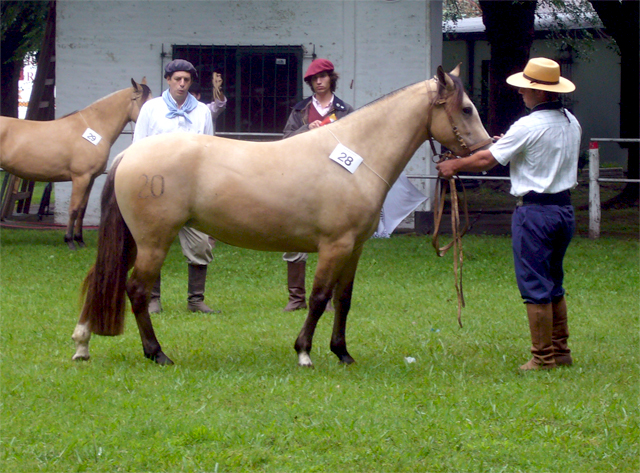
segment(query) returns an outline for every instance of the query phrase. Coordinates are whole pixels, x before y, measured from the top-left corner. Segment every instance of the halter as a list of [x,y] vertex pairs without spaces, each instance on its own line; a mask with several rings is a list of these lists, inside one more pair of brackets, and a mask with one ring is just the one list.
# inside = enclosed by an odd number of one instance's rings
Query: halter
[[[460,232],[459,200],[455,180],[452,178],[448,180],[437,179],[434,198],[434,229],[432,239],[432,244],[438,256],[442,258],[450,248],[454,247],[454,263],[453,267],[454,283],[458,298],[458,323],[462,328],[461,310],[465,305],[462,284],[462,271],[463,261],[462,238],[469,228],[469,221],[466,191],[463,184],[462,188],[464,197],[463,201],[465,221],[464,228]],[[451,194],[451,217],[452,241],[441,248],[438,243],[438,237],[441,221],[444,211],[444,205],[447,188],[443,183],[447,183]],[[437,153],[431,131],[432,116],[434,106],[441,106],[446,104],[446,99],[441,99],[434,102],[429,109],[427,124],[427,134],[432,152],[432,159],[435,164],[450,159],[459,158],[449,150],[444,153]],[[460,133],[449,110],[444,106],[445,112],[452,128],[453,133],[461,148],[467,152],[462,157],[468,156],[494,141],[490,138],[469,147]],[[438,79],[433,77],[437,84]],[[462,184],[462,180],[457,180]]]
[[[432,159],[434,163],[438,163],[448,159],[458,158],[451,151],[447,151],[444,153],[437,153],[434,143],[434,139],[431,132],[432,115],[434,106],[441,106],[446,104],[446,99],[441,99],[436,101],[435,101],[429,109],[427,124],[427,134],[432,152]],[[466,157],[472,154],[479,149],[493,142],[493,138],[488,138],[469,147],[466,143],[455,124],[452,116],[448,109],[444,107],[448,120],[451,125],[453,134],[460,145],[460,147],[467,152],[463,155],[458,156],[461,157]],[[433,77],[437,84],[438,80],[437,77]],[[436,161],[437,157],[442,158]],[[428,93],[432,92],[429,88]]]

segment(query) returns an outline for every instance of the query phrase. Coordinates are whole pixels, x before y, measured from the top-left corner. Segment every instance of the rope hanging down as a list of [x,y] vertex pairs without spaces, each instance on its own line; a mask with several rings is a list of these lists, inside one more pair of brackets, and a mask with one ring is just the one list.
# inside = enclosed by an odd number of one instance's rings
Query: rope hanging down
[[[463,290],[463,280],[462,271],[464,258],[463,257],[462,238],[469,228],[469,221],[466,191],[462,182],[460,179],[452,178],[447,180],[439,178],[436,182],[434,200],[434,228],[432,240],[432,244],[435,249],[438,256],[441,257],[445,255],[449,249],[453,248],[453,265],[454,283],[457,295],[458,303],[458,322],[460,327],[462,327],[461,313],[465,304]],[[438,240],[439,238],[440,226],[444,212],[447,190],[449,190],[451,205],[451,219],[452,241],[443,246],[439,246]],[[460,208],[456,182],[460,182],[463,192],[463,206],[465,221],[464,227],[460,230]],[[451,159],[455,159],[454,155],[441,155],[442,160]]]

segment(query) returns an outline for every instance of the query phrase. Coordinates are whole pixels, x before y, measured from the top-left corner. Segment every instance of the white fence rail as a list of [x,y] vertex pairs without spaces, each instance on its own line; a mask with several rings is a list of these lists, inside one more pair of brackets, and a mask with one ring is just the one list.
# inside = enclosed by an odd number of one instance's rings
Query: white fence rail
[[625,142],[640,142],[640,139],[591,138],[589,148],[589,239],[597,239],[600,235],[601,212],[600,189],[600,182],[638,183],[640,183],[640,180],[636,179],[600,178],[600,166],[599,143],[608,142],[624,143]]

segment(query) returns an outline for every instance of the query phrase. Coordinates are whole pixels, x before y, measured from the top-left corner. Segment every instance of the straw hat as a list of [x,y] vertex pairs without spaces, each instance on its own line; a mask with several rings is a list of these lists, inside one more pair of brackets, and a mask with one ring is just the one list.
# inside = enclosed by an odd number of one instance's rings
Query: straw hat
[[568,93],[575,90],[575,85],[570,81],[560,76],[560,67],[558,63],[552,60],[545,58],[531,58],[528,62],[523,72],[514,74],[507,78],[507,83],[516,87],[534,89],[559,93]]

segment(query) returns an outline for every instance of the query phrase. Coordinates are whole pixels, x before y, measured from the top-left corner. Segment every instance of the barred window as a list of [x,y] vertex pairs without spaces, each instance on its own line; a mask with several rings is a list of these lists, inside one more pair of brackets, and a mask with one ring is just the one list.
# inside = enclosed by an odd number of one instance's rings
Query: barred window
[[211,80],[213,71],[221,73],[223,78],[223,89],[228,101],[226,110],[216,120],[216,133],[244,136],[267,133],[282,133],[292,106],[302,99],[302,66],[303,50],[302,46],[232,46],[172,45],[173,59],[186,59],[196,67],[202,91],[201,101],[207,103],[212,101],[212,87]]

